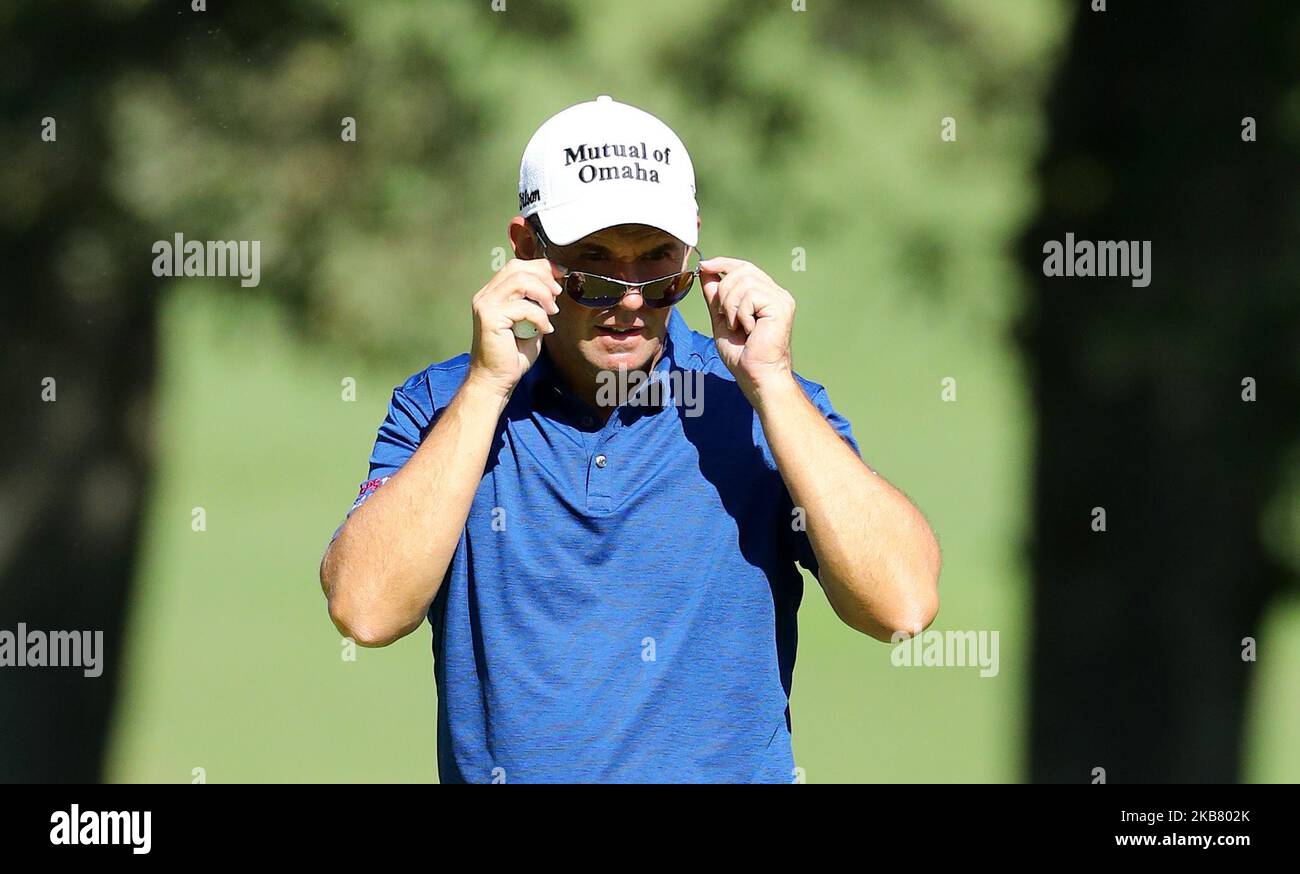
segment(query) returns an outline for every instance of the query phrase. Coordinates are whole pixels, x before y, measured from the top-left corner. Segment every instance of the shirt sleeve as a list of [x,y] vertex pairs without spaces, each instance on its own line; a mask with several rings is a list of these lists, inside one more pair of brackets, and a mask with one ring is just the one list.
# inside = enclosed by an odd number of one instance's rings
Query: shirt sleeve
[[[819,567],[806,530],[806,517],[801,513],[797,513],[791,499],[789,510],[786,516],[791,535],[791,546],[795,560],[815,576],[819,577]],[[853,434],[850,421],[832,407],[826,388],[820,386],[810,385],[810,400],[847,444],[860,456],[860,448]]]
[[[370,457],[367,477],[360,485],[358,495],[345,517],[344,522],[376,491],[396,473],[416,451],[436,418],[436,414],[431,401],[423,404],[416,399],[420,396],[407,391],[412,387],[409,383],[394,390],[386,416],[378,431],[375,443]],[[332,536],[336,538],[343,527],[341,523]]]

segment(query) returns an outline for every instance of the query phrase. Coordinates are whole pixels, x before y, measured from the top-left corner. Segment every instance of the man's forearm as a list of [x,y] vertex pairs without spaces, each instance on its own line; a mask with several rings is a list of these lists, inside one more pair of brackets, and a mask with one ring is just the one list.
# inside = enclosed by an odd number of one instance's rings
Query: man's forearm
[[475,492],[481,480],[504,402],[498,393],[467,380],[409,461],[352,514],[322,560],[321,577],[331,616],[340,631],[366,646],[383,646],[418,628],[439,588],[460,539]]
[[934,535],[922,515],[903,494],[870,470],[814,406],[794,378],[755,390],[754,403],[781,474],[796,506],[804,509],[809,538],[819,565],[819,578],[833,608],[847,624],[882,641],[897,631],[915,633],[931,623],[938,608],[939,551]]

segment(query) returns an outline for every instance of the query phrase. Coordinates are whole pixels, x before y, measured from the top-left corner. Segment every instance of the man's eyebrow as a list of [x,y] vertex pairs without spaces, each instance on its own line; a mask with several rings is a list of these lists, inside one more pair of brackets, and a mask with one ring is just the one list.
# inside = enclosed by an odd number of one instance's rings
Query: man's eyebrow
[[[608,256],[612,254],[611,250],[607,247],[598,243],[590,242],[592,243],[575,244],[575,251],[585,254],[594,253]],[[659,253],[672,250],[676,245],[674,241],[665,241],[657,245],[638,254],[640,256]]]

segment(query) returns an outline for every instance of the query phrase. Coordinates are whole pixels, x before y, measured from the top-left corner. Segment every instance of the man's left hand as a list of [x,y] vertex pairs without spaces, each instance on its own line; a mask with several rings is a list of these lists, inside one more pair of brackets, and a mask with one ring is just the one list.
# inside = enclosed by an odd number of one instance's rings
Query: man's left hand
[[734,258],[716,257],[700,262],[702,289],[711,317],[715,341],[721,357],[751,402],[757,401],[756,393],[770,385],[787,384],[792,376],[790,343],[795,306],[794,298],[754,264]]

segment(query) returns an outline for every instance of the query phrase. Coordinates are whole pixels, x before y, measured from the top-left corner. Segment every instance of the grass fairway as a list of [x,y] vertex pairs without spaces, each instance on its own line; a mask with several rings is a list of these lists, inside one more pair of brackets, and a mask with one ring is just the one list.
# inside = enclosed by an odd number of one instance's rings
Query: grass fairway
[[[133,613],[131,642],[108,774],[115,781],[188,782],[200,767],[207,781],[435,781],[435,709],[428,625],[392,647],[344,658],[340,638],[328,621],[315,574],[323,547],[354,496],[392,387],[425,362],[387,372],[289,340],[272,310],[261,304],[210,295],[195,283],[170,298],[164,314],[157,471]],[[1026,589],[1021,559],[1026,491],[1026,412],[1013,356],[992,329],[981,334],[959,320],[936,320],[928,310],[895,311],[883,302],[867,303],[846,344],[829,300],[801,299],[796,348],[800,371],[827,384],[835,404],[851,418],[865,454],[885,475],[902,484],[932,520],[944,547],[943,607],[936,629],[998,630],[1000,638],[998,676],[982,679],[976,669],[905,669],[891,666],[888,648],[840,626],[811,577],[804,603],[793,707],[796,760],[811,782],[1006,781],[1021,779],[1026,671]],[[1300,629],[1293,609],[1273,624],[1291,663],[1269,662],[1264,692],[1276,704],[1254,714],[1249,777],[1260,780],[1298,779],[1295,743]],[[940,401],[940,379],[959,374],[958,402]],[[706,324],[697,294],[683,308],[693,327]],[[341,401],[343,378],[356,378],[356,402]],[[191,530],[196,506],[206,513],[206,531]]]

